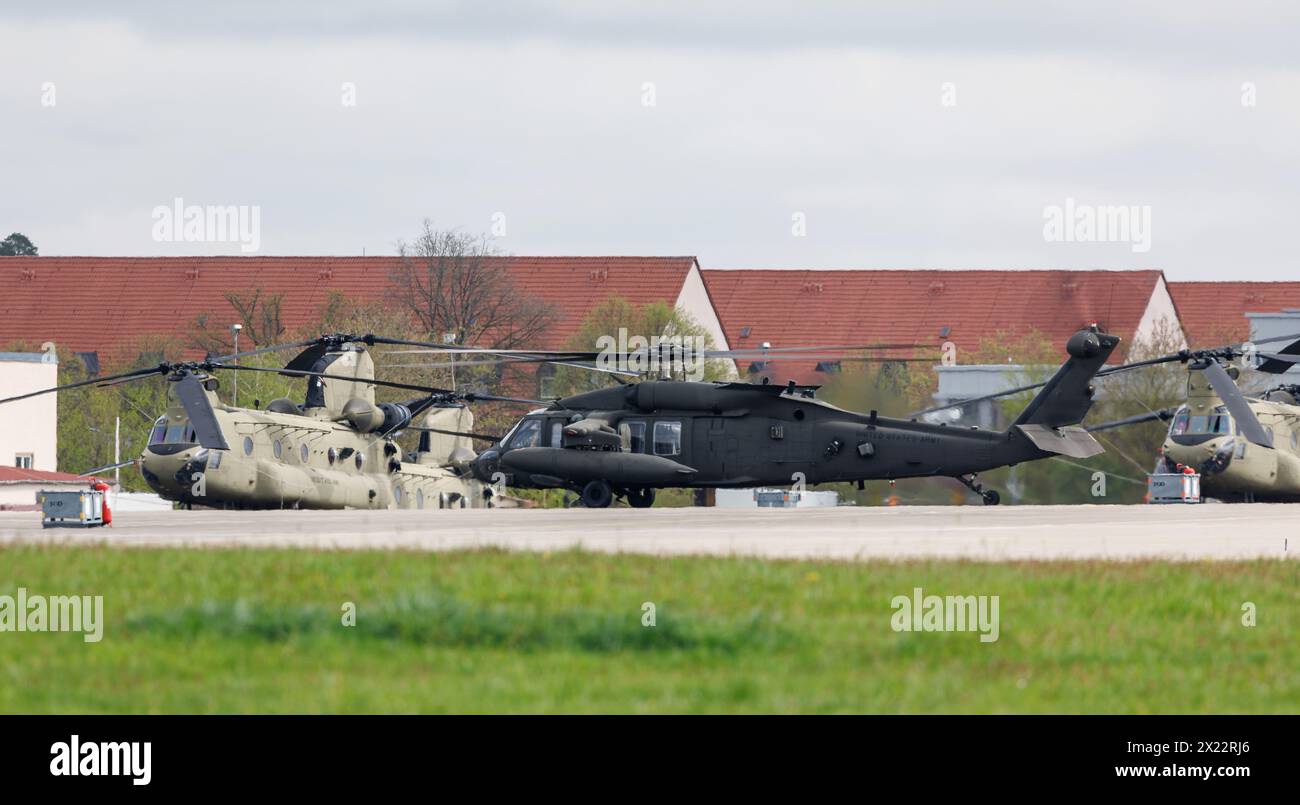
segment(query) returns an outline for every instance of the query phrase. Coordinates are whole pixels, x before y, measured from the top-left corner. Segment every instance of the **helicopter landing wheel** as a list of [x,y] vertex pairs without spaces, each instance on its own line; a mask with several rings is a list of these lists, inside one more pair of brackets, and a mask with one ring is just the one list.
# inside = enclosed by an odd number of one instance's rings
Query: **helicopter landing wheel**
[[629,489],[626,496],[629,505],[634,508],[648,508],[652,506],[655,500],[656,492],[654,488]]
[[960,476],[956,479],[973,492],[980,496],[984,505],[998,505],[1000,502],[1000,495],[996,490],[986,489],[978,482],[977,477],[973,472],[968,474]]
[[613,500],[613,490],[607,482],[600,480],[596,480],[587,483],[582,490],[581,499],[584,506],[588,508],[606,508],[610,506]]

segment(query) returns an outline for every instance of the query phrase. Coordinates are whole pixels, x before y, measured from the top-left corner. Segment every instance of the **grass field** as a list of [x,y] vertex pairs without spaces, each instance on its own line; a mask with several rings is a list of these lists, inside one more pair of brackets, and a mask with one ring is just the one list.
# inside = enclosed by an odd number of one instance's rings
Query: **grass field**
[[[101,643],[85,643],[79,634],[0,632],[0,712],[907,712],[1300,712],[1300,563],[833,563],[623,556],[568,552],[551,554],[141,550],[9,546],[0,550],[0,594],[103,595],[106,625]],[[976,633],[900,633],[892,630],[890,600],[919,586],[927,593],[1000,595],[1000,640],[983,644]],[[1242,603],[1257,607],[1257,626],[1242,625]],[[356,626],[342,625],[343,602],[356,604]],[[655,626],[642,626],[642,603],[655,603]]]

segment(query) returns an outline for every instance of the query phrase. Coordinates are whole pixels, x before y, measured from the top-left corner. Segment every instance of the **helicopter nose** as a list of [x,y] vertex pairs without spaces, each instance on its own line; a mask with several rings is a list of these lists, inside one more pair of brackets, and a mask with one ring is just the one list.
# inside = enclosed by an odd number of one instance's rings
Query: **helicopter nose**
[[493,477],[500,469],[500,452],[496,449],[489,449],[480,454],[472,464],[473,473],[477,479],[486,483],[490,483]]
[[143,453],[141,463],[142,475],[152,488],[161,493],[174,495],[191,484],[189,477],[193,470],[186,470],[193,465],[196,454],[202,452],[204,465],[206,465],[206,452],[195,445],[187,445],[181,450],[170,449],[172,445],[151,445]]

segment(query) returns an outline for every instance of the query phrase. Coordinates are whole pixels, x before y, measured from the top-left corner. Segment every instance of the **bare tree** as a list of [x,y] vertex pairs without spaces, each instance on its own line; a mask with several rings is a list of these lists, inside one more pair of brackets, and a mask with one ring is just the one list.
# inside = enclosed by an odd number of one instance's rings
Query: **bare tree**
[[459,345],[505,348],[526,347],[537,340],[556,318],[552,307],[519,291],[509,273],[506,258],[493,249],[487,237],[470,235],[452,230],[436,230],[427,219],[420,236],[412,243],[399,243],[400,262],[390,275],[395,288],[395,301],[410,311],[420,326],[434,340],[452,340]]
[[202,313],[191,322],[187,337],[190,346],[215,354],[220,354],[233,351],[233,341],[228,325],[238,322],[243,325],[243,336],[247,340],[240,345],[245,349],[273,344],[286,333],[282,315],[283,293],[266,293],[259,287],[243,293],[227,292],[224,297],[233,310],[233,316],[228,313]]

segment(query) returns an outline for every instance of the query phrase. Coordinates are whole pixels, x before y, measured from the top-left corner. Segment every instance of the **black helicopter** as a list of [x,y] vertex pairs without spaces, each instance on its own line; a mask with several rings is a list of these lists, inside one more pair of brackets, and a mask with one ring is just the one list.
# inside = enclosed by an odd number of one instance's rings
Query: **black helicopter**
[[[480,480],[524,488],[564,488],[578,492],[585,507],[606,508],[619,496],[638,509],[653,505],[656,489],[672,487],[709,488],[805,483],[854,482],[929,476],[955,477],[990,505],[999,503],[998,491],[983,488],[976,478],[978,472],[1056,455],[1084,458],[1102,452],[1101,446],[1079,425],[1093,402],[1093,379],[1121,340],[1094,328],[1075,333],[1065,345],[1069,358],[1007,430],[996,431],[884,417],[874,411],[864,414],[843,410],[816,398],[817,385],[650,380],[560,398],[524,417],[470,465]],[[596,354],[568,353],[566,360],[591,360]]]

